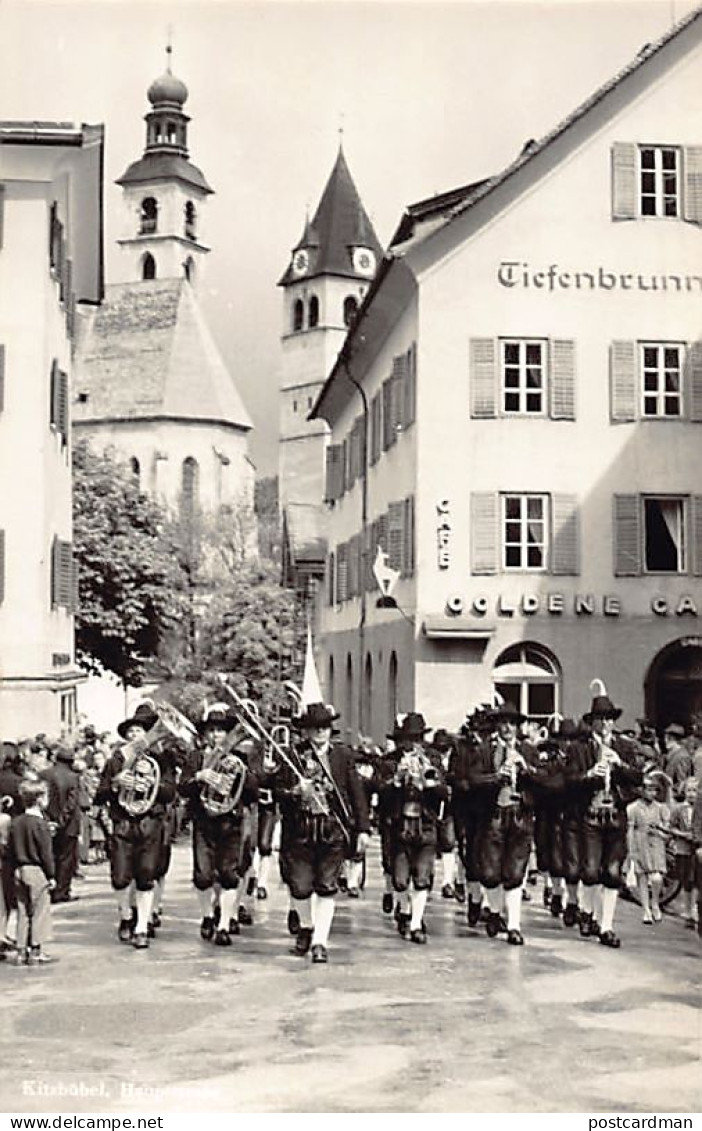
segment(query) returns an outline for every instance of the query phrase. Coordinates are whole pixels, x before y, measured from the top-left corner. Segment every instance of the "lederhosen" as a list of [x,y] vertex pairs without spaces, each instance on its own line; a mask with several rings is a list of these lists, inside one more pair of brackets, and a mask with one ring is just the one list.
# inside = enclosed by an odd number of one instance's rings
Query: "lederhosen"
[[480,803],[480,793],[470,788],[470,760],[475,757],[476,746],[464,737],[459,737],[458,746],[451,756],[447,778],[451,791],[451,807],[460,857],[468,882],[478,881],[478,872],[475,854],[475,845],[481,810]]
[[[627,823],[626,806],[632,798],[631,788],[642,781],[641,771],[624,763],[611,767],[611,799],[604,796],[603,781],[598,777],[587,777],[588,772],[599,760],[599,747],[593,738],[583,743],[578,744],[569,767],[569,776],[576,795],[579,818],[579,831],[580,879],[587,887],[601,882],[605,887],[617,889],[621,886],[623,864],[627,854]],[[611,746],[622,756],[615,738]]]
[[392,875],[392,807],[390,803],[392,799],[388,788],[397,768],[398,758],[395,752],[381,756],[376,765],[373,780],[373,787],[378,799],[377,813],[378,817],[378,828],[380,836],[382,872],[386,875]]
[[562,878],[564,873],[563,825],[565,794],[565,777],[564,773],[565,757],[559,748],[539,750],[539,767],[541,772],[539,778],[534,781],[532,788],[534,803],[534,840],[538,870],[549,874],[551,878]]
[[207,783],[195,779],[196,773],[203,768],[208,748],[196,751],[179,785],[179,792],[189,800],[192,824],[193,883],[197,890],[206,891],[217,881],[225,891],[235,889],[250,864],[245,849],[245,807],[255,803],[257,795],[257,782],[255,776],[247,769],[241,796],[235,809],[217,816],[209,813],[203,803],[202,795]]
[[125,889],[133,879],[138,890],[150,891],[159,875],[159,865],[162,859],[163,829],[167,808],[176,796],[175,772],[172,758],[153,748],[147,752],[159,765],[160,781],[154,804],[143,816],[131,816],[119,802],[119,792],[113,789],[113,778],[124,768],[124,754],[118,749],[107,762],[93,801],[98,805],[105,804],[109,806],[112,828],[109,843],[109,855],[112,887],[117,891]]
[[259,785],[254,826],[253,846],[257,848],[261,858],[271,855],[274,832],[277,818],[277,808],[273,790],[279,767],[277,765],[270,767],[266,765],[262,746],[255,744],[248,759],[250,768],[255,775]]
[[[314,893],[320,896],[333,896],[338,891],[338,882],[350,838],[354,832],[367,832],[369,827],[366,798],[351,750],[340,744],[332,744],[328,751],[330,774],[326,773],[309,743],[302,741],[295,755],[308,780],[318,782],[320,791],[327,797],[330,813],[326,815],[310,811],[301,797],[295,793],[297,778],[288,766],[281,767],[276,784],[276,796],[280,804],[282,820],[280,863],[281,873],[294,899],[306,899]],[[346,824],[346,818],[342,814],[342,805],[350,819],[351,827]]]
[[519,770],[515,790],[499,773],[502,755],[500,748],[487,743],[480,746],[471,762],[471,785],[480,795],[481,812],[476,837],[475,850],[478,878],[485,888],[492,889],[502,884],[505,890],[517,888],[522,884],[528,864],[533,839],[533,801],[531,787],[536,771],[534,750],[527,744],[517,744],[520,752],[530,764],[527,771]]
[[406,891],[411,880],[416,891],[429,890],[433,881],[434,865],[438,841],[438,826],[440,814],[448,799],[448,789],[437,770],[439,784],[430,788],[419,789],[411,783],[398,784],[394,779],[387,787],[387,798],[391,827],[391,870],[394,889],[399,892]]
[[[453,810],[451,804],[451,790],[447,784],[448,795],[439,816],[437,823],[437,852],[441,854],[453,852],[457,842]],[[444,753],[431,747],[426,751],[432,762],[445,780],[447,779],[448,767],[451,761],[452,751],[450,752],[447,764],[444,764]]]

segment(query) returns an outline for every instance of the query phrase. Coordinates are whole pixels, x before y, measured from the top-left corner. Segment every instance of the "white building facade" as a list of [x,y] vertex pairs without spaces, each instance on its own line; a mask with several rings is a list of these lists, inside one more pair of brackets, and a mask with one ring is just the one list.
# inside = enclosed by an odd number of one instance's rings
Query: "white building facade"
[[[349,340],[314,409],[333,429],[327,496],[330,556],[323,626],[327,687],[350,727],[382,736],[395,711],[417,707],[436,725],[458,727],[469,708],[498,691],[532,716],[581,715],[589,703],[589,680],[600,676],[630,722],[646,714],[658,726],[702,711],[702,269],[702,137],[696,105],[701,66],[702,14],[696,13],[640,56],[543,140],[529,145],[511,167],[490,180],[409,208]],[[401,575],[393,594],[400,609],[377,608],[369,564],[380,543]],[[368,444],[363,445],[363,406],[341,371],[347,363],[367,395]]]
[[82,678],[75,664],[74,641],[75,578],[72,544],[70,409],[76,303],[95,304],[102,299],[102,127],[51,123],[0,123],[0,294],[0,479],[4,486],[0,496],[0,706],[3,738],[44,731],[53,736],[73,725],[77,686]]

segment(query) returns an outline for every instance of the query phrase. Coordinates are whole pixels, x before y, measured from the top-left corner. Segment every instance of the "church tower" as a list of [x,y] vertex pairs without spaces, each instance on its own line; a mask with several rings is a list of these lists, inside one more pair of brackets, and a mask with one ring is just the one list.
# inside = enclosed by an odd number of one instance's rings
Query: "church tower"
[[323,497],[327,427],[321,420],[310,422],[306,419],[341,348],[348,329],[375,274],[383,252],[350,173],[342,146],[312,221],[307,217],[301,238],[293,248],[289,264],[278,284],[284,289],[279,449],[279,492],[281,509],[285,512],[289,505],[321,506]]
[[150,108],[146,115],[146,144],[143,156],[129,166],[116,183],[122,187],[125,208],[124,235],[118,242],[123,252],[118,282],[134,282],[140,280],[185,278],[195,287],[209,249],[200,238],[203,205],[207,196],[213,192],[199,169],[189,161],[187,132],[189,119],[183,109],[188,97],[188,88],[171,71],[169,45],[167,71],[152,83],[147,92]]

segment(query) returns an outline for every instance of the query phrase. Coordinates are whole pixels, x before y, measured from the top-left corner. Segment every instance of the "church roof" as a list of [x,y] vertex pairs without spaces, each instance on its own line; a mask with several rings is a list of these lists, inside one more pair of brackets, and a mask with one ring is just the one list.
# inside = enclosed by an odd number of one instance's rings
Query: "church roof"
[[147,153],[138,160],[129,165],[126,171],[115,183],[122,186],[133,184],[145,183],[166,179],[171,180],[176,179],[209,194],[214,192],[207,182],[201,170],[180,154],[174,153]]
[[73,381],[74,393],[73,417],[75,424],[160,419],[215,422],[247,430],[253,426],[232,378],[211,335],[191,287],[185,279],[167,279],[108,285],[103,305],[81,317]]
[[[349,169],[341,146],[337,158],[312,221],[306,224],[303,239],[295,248],[305,247],[315,249],[308,278],[326,274],[352,278],[364,278],[353,269],[351,249],[360,246],[373,250],[378,260],[382,259],[383,249],[363,205]],[[295,279],[290,264],[278,285],[284,285]]]

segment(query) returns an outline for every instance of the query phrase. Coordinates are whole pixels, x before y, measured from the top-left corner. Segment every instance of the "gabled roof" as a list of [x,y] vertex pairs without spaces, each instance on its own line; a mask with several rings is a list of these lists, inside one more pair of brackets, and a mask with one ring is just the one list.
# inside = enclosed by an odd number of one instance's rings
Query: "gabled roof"
[[191,287],[185,279],[165,279],[108,286],[103,305],[79,320],[80,326],[73,381],[75,396],[73,419],[76,424],[159,418],[220,423],[248,431],[253,426],[232,378],[211,335]]
[[[325,274],[368,280],[366,276],[359,275],[353,268],[351,253],[353,247],[365,247],[373,250],[378,260],[382,257],[383,250],[369,218],[364,208],[348,167],[341,145],[337,158],[311,223],[306,223],[302,241],[296,245],[295,250],[302,247],[313,249],[311,266],[307,279]],[[296,278],[289,265],[278,285],[285,285]]]
[[391,241],[390,248],[405,242],[412,237],[419,226],[430,221],[441,220],[451,216],[457,207],[468,199],[479,189],[488,182],[484,179],[446,192],[435,194],[431,197],[407,206],[399,225]]
[[[483,182],[478,182],[466,196],[458,200],[443,218],[443,222],[432,222],[414,229],[403,244],[400,254],[430,238],[439,230],[447,228],[486,197],[538,159],[541,154],[590,113],[629,78],[642,70],[669,45],[681,36],[692,25],[698,22],[698,31],[702,31],[702,6],[698,6],[656,41],[646,44],[631,61],[598,89],[540,140],[532,140],[524,146],[516,159],[497,175]],[[401,225],[393,241],[393,247],[399,250]],[[436,216],[427,218],[436,221]]]
[[215,192],[207,182],[201,170],[184,157],[176,153],[147,153],[138,160],[129,165],[126,171],[115,183],[122,186],[165,180],[178,180],[207,194]]
[[311,565],[326,562],[327,539],[323,533],[324,525],[323,507],[315,504],[289,502],[284,509],[283,519],[288,560],[293,568],[305,564]]

